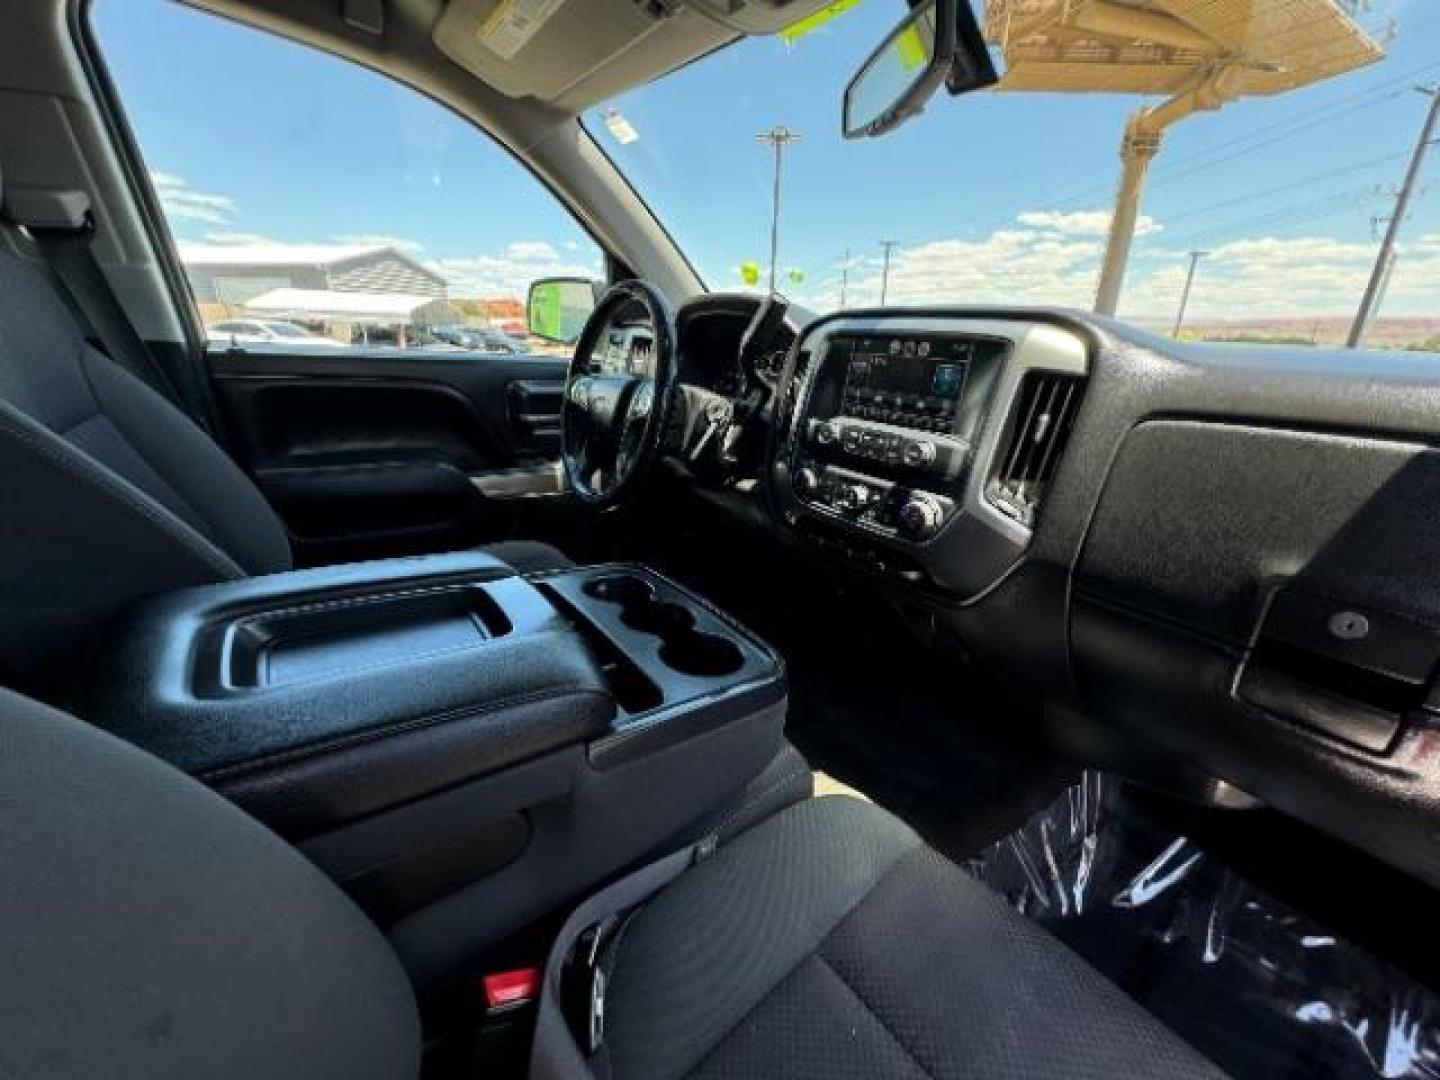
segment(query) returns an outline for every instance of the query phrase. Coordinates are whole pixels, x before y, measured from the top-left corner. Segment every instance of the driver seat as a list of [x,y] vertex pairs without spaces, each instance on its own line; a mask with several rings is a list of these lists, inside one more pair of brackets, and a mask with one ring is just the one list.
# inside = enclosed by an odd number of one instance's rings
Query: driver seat
[[[256,486],[208,435],[171,403],[89,344],[58,292],[37,265],[0,250],[0,474],[6,478],[7,506],[0,528],[0,564],[6,567],[7,584],[0,599],[0,674],[8,684],[42,692],[66,678],[62,666],[122,609],[145,596],[182,588],[292,569],[292,552],[286,529]],[[483,550],[523,573],[568,567],[572,561],[549,545],[515,541],[484,546]]]

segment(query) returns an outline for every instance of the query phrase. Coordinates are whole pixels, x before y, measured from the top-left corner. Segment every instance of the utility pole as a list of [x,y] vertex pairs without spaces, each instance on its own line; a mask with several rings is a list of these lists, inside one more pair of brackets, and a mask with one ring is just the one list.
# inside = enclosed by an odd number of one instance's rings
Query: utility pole
[[1437,125],[1440,120],[1440,87],[1433,85],[1416,88],[1432,100],[1417,143],[1367,287],[1347,340],[1347,347],[1357,348],[1362,345],[1378,313],[1386,282],[1394,262],[1397,239],[1413,198],[1417,181]]
[[781,207],[781,180],[783,151],[789,145],[801,141],[802,137],[792,132],[785,125],[777,125],[768,132],[756,135],[757,141],[768,143],[773,147],[774,157],[773,202],[770,241],[769,292],[773,295],[776,291],[776,275],[778,259],[778,232]]
[[848,273],[851,255],[851,251],[847,248],[845,252],[844,259],[842,263],[842,278],[840,290],[840,299],[839,306],[842,310],[846,307],[848,284]]
[[880,305],[884,306],[886,302],[888,293],[888,280],[892,251],[898,245],[898,241],[892,240],[883,240],[879,242],[884,252],[884,258],[882,274]]
[[1181,297],[1173,332],[1172,337],[1179,339],[1198,263],[1203,258],[1211,253],[1207,251],[1191,251],[1189,255],[1190,263]]

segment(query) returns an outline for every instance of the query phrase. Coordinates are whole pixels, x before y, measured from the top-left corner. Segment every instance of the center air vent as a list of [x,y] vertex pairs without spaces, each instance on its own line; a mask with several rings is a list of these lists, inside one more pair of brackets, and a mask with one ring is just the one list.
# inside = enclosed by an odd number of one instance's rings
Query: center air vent
[[1034,371],[1024,375],[1009,426],[996,459],[998,463],[987,489],[988,498],[1002,512],[1028,526],[1032,526],[1045,491],[1056,469],[1071,429],[1080,398],[1081,380],[1076,376]]

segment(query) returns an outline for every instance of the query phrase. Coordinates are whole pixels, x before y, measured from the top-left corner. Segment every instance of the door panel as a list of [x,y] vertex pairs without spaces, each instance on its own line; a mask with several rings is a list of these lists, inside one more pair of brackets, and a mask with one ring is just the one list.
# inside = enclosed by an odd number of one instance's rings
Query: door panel
[[[559,453],[559,414],[566,360],[559,358],[390,349],[287,353],[274,346],[251,345],[243,349],[213,348],[208,357],[232,449],[288,525],[302,564],[453,549],[517,535],[568,544],[578,510],[561,491],[553,464]],[[541,496],[550,505],[538,513]]]

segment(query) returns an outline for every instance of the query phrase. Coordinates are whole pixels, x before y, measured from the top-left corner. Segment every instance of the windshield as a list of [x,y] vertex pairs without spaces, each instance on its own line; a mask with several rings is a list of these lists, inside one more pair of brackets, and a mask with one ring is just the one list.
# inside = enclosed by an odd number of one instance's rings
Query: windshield
[[[881,138],[846,141],[839,133],[839,109],[847,79],[904,13],[899,1],[865,0],[796,35],[745,39],[587,113],[586,126],[654,209],[713,290],[763,290],[768,287],[776,143],[783,160],[775,288],[814,311],[889,303],[1016,303],[1094,307],[1121,170],[1121,139],[1135,110],[1165,101],[1168,94],[1009,91],[935,97],[921,116]],[[1335,24],[1342,33],[1358,32],[1375,53],[1370,62],[1278,93],[1244,94],[1215,111],[1196,111],[1167,128],[1148,172],[1117,309],[1122,318],[1173,333],[1183,295],[1185,337],[1267,342],[1343,343],[1356,318],[1432,100],[1421,90],[1440,80],[1440,4],[1430,0],[1354,0]],[[1419,170],[1368,338],[1373,346],[1440,348],[1440,201],[1431,189],[1440,173],[1439,150]],[[1295,61],[1282,51],[1253,69],[1281,81]],[[1116,39],[1071,34],[1087,60]],[[1245,9],[1283,15],[1281,0],[1260,0]]]

